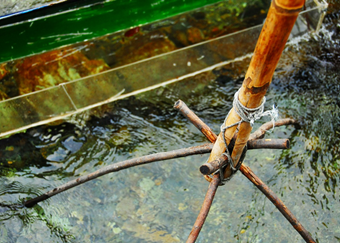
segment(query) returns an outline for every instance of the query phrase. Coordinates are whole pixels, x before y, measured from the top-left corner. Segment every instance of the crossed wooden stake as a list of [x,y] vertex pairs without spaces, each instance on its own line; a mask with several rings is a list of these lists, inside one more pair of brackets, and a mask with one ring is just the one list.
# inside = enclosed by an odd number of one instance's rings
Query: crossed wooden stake
[[[298,232],[306,242],[315,242],[315,241],[308,232],[285,205],[269,187],[258,177],[254,173],[250,168],[242,163],[239,169],[242,173],[245,176],[270,200]],[[210,209],[214,197],[220,182],[220,177],[219,173],[215,173],[212,178],[202,206],[200,212],[188,238],[187,243],[195,242],[204,223]],[[250,148],[261,148],[284,149],[289,148],[289,139],[257,139],[264,137],[266,131],[272,128],[273,124],[269,122],[260,127],[256,132],[251,135],[247,143]],[[211,143],[215,142],[218,136],[192,111],[191,111],[183,101],[179,100],[175,104],[174,108],[178,109],[184,116],[204,134]],[[222,155],[218,160],[203,164],[200,168],[201,173],[204,175],[212,174],[226,165],[229,162],[226,156]],[[297,124],[297,121],[292,119],[282,119],[275,124],[276,126],[292,124]]]
[[[188,108],[184,102],[179,101],[175,103],[175,108],[182,112],[208,139],[211,143],[201,145],[187,148],[153,154],[131,159],[106,166],[98,170],[68,182],[34,198],[24,201],[20,204],[14,205],[0,205],[0,206],[12,208],[28,207],[33,207],[34,205],[62,192],[104,175],[132,167],[144,164],[176,158],[189,156],[197,154],[205,154],[211,152],[217,136],[209,127]],[[268,186],[264,183],[254,174],[250,168],[242,164],[239,170],[259,189],[264,193],[267,197],[279,210],[307,242],[315,242],[307,231],[290,211]],[[273,148],[280,149],[285,149],[289,147],[289,143],[288,139],[262,139],[267,131],[273,127],[273,122],[267,122],[251,134],[247,143],[249,149]],[[220,179],[219,174],[215,174],[212,178],[200,212],[189,236],[187,242],[195,242],[207,216],[217,189],[220,183]],[[227,158],[222,156],[216,163],[211,163],[212,167],[205,164],[201,166],[200,171],[205,175],[215,171],[224,166],[227,162]],[[287,118],[275,121],[275,126],[289,125],[290,124],[296,125],[299,123],[293,119]]]
[[[258,148],[265,146],[272,148],[284,148],[289,144],[287,141],[273,140],[269,141],[263,140],[254,140],[263,136],[266,130],[270,129],[271,123],[261,130],[261,128],[251,135],[252,126],[247,122],[242,122],[238,127],[238,132],[236,126],[231,125],[240,121],[240,118],[234,108],[231,109],[230,114],[223,125],[229,128],[218,136],[205,124],[182,102],[178,101],[175,105],[209,140],[213,144],[207,144],[199,146],[167,152],[144,156],[110,165],[96,171],[88,175],[82,176],[59,187],[53,189],[35,198],[23,202],[23,206],[30,207],[52,196],[88,181],[103,175],[131,167],[152,162],[187,156],[195,154],[211,152],[207,163],[201,166],[200,171],[204,174],[206,179],[210,181],[210,185],[200,212],[187,241],[188,242],[195,242],[206,218],[218,186],[220,183],[220,176],[224,179],[230,177],[231,173],[230,165],[226,166],[222,175],[214,174],[212,178],[207,176],[220,169],[228,163],[227,157],[222,154],[233,144],[231,158],[233,162],[233,167],[236,167],[239,162],[244,150],[244,146],[248,143],[248,147]],[[304,7],[305,0],[273,0],[259,38],[250,64],[241,87],[238,94],[238,100],[244,107],[252,109],[259,107],[262,103],[267,90],[270,85],[274,71],[279,60],[284,47],[300,11]],[[247,166],[241,164],[239,170],[269,198],[272,202],[307,242],[315,242],[310,235],[283,203]],[[286,120],[286,125],[290,122]]]

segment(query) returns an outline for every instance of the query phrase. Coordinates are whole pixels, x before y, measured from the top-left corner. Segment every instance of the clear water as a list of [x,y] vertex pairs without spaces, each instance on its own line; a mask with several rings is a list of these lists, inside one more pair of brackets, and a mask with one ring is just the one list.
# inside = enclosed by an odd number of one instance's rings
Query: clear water
[[[33,196],[112,163],[147,154],[197,145],[207,142],[204,136],[172,107],[175,101],[181,99],[216,132],[232,104],[233,94],[241,85],[249,60],[244,60],[211,72],[101,107],[94,111],[82,114],[65,123],[39,127],[0,141],[1,178],[0,201],[6,204],[15,203],[28,196]],[[267,96],[267,108],[274,103],[278,106],[281,118],[292,117],[301,120],[301,127],[278,127],[267,137],[290,138],[292,149],[282,150],[248,151],[245,162],[285,203],[318,242],[340,242],[340,216],[338,187],[340,167],[339,150],[339,112],[340,72],[338,68],[340,62],[339,11],[328,16],[319,35],[297,39],[286,49]],[[0,242],[185,242],[199,211],[208,185],[198,170],[199,166],[206,161],[208,154],[139,166],[107,175],[55,196],[31,209],[0,207]],[[239,173],[226,185],[218,189],[212,208],[197,242],[304,242],[299,235],[269,201],[244,177]],[[267,120],[263,119],[255,129]]]

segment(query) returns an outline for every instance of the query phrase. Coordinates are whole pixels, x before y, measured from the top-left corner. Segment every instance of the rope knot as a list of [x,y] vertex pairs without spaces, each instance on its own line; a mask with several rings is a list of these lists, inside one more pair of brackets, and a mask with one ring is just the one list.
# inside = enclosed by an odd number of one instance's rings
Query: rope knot
[[[234,174],[237,171],[241,164],[239,162],[235,169],[228,149],[228,145],[225,138],[225,131],[229,128],[240,124],[243,122],[248,122],[252,128],[255,122],[255,121],[259,119],[264,116],[270,116],[273,124],[273,126],[272,130],[274,129],[275,125],[275,121],[278,117],[278,112],[277,108],[273,105],[273,109],[268,111],[264,111],[264,105],[266,101],[266,97],[263,97],[262,103],[257,107],[255,108],[248,108],[243,105],[239,100],[239,95],[240,89],[235,93],[233,103],[233,107],[235,111],[239,116],[241,120],[233,124],[226,126],[224,126],[229,116],[231,111],[230,110],[225,119],[225,120],[221,126],[221,131],[226,150],[225,154],[230,160],[230,166]],[[221,181],[224,181],[224,178],[221,178]]]
[[239,100],[239,95],[240,89],[235,93],[233,103],[233,107],[235,111],[239,116],[241,118],[240,121],[225,127],[224,124],[229,116],[230,112],[230,110],[226,117],[224,122],[221,127],[221,131],[224,135],[225,130],[236,125],[238,125],[243,122],[248,122],[252,128],[255,122],[255,121],[260,119],[261,117],[266,116],[270,116],[273,123],[273,127],[274,129],[275,121],[278,117],[278,112],[277,108],[273,105],[273,109],[268,111],[264,111],[264,105],[266,101],[266,97],[263,97],[262,103],[257,107],[255,108],[248,108],[243,105]]

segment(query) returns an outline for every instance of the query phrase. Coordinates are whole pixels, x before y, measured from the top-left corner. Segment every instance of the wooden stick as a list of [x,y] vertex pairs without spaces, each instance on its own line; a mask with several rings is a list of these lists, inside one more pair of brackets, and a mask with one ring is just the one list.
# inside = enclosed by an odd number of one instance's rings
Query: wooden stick
[[248,140],[247,144],[247,148],[250,149],[260,149],[258,148],[265,149],[288,149],[290,145],[289,140],[290,139],[258,139],[254,140]]
[[214,173],[219,169],[224,167],[224,166],[228,164],[228,159],[226,155],[222,154],[219,158],[208,163],[204,163],[204,164],[200,166],[200,172],[204,175],[210,175]]
[[[209,126],[204,123],[182,100],[178,100],[173,107],[178,110],[196,127],[203,133],[210,142],[214,143],[217,139],[217,135],[211,130]],[[265,123],[258,128],[255,132],[250,135],[249,140],[250,141],[261,138],[263,138],[266,132],[267,131],[273,128],[273,124],[271,121]],[[277,127],[285,125],[299,125],[299,122],[297,120],[289,118],[286,118],[275,121],[274,126]],[[253,149],[263,148],[261,147],[256,147],[262,145],[255,145],[255,143],[247,143],[248,148]],[[283,145],[282,149],[289,147],[289,141]],[[277,145],[273,145],[274,147]]]
[[219,175],[214,175],[213,179],[212,180],[209,185],[208,191],[207,192],[202,206],[199,214],[192,229],[186,242],[191,243],[195,242],[199,234],[208,214],[211,207],[212,202],[216,193],[219,183],[220,182]]
[[245,175],[263,194],[267,195],[266,196],[276,207],[298,232],[303,238],[306,242],[315,243],[315,241],[308,232],[296,218],[292,213],[285,205],[277,196],[261,179],[257,177],[254,173],[249,167],[242,164],[240,170],[244,176]]
[[39,196],[24,202],[23,205],[27,207],[31,207],[38,203],[47,199],[55,195],[86,182],[94,179],[100,176],[113,172],[136,166],[153,162],[188,156],[198,154],[203,154],[211,152],[213,144],[209,143],[207,144],[181,149],[165,152],[157,153],[128,160],[109,165],[87,175],[82,176],[74,180],[68,182],[45,193]]
[[[289,140],[287,139],[255,139],[257,140],[252,140],[247,142],[247,144],[248,150],[257,149],[285,149],[289,148]],[[204,175],[209,175],[214,173],[219,169],[227,165],[228,163],[228,159],[226,155],[222,154],[219,158],[208,163],[208,162],[203,164],[200,168],[200,172]]]
[[[315,242],[306,230],[291,212],[270,188],[251,171],[249,167],[248,167],[241,163],[240,169],[239,169],[242,173],[244,175],[265,194],[268,199],[273,203],[284,216],[305,240],[306,242],[310,242],[315,243]],[[190,234],[187,242],[195,242],[201,229],[209,210],[212,202],[213,196],[210,201],[206,202],[206,199],[202,206],[200,213]],[[257,136],[264,136],[265,132],[265,129],[271,129],[273,125],[272,122],[263,124],[254,134],[253,137],[254,140]],[[200,119],[196,119],[192,120],[188,117],[189,121],[193,123],[198,123],[194,125],[197,127],[206,127],[207,125]],[[291,119],[288,119],[278,122],[278,125],[282,125],[286,123],[292,124],[292,123],[296,124],[296,120]],[[213,178],[209,184],[216,183],[215,178],[220,176],[216,173]],[[221,160],[226,160],[226,156],[221,155]],[[215,136],[214,132],[212,135],[209,140]],[[210,170],[209,166],[213,165],[213,163],[207,165]],[[186,105],[186,110],[190,110]],[[223,161],[220,161],[216,163],[223,163]],[[195,114],[191,111],[194,114],[190,117],[194,117]],[[212,130],[209,128],[210,132]]]
[[[276,139],[272,139],[271,141],[265,140],[261,141],[255,140],[258,138],[263,138],[266,132],[274,127],[272,122],[267,122],[261,126],[254,133],[250,135],[249,140],[247,143],[248,149],[271,148],[276,148],[285,149],[289,147],[289,140],[287,139],[280,140]],[[204,123],[183,101],[179,100],[175,103],[174,108],[179,110],[190,122],[194,125],[207,137],[209,141],[213,143],[216,141],[217,135],[211,130],[209,126]],[[222,154],[221,156],[214,160],[204,164],[200,168],[200,172],[204,175],[209,175],[215,172],[227,164],[228,160],[226,156]],[[279,126],[291,124],[297,125],[299,121],[289,118],[284,119],[280,119],[274,123],[275,127]]]

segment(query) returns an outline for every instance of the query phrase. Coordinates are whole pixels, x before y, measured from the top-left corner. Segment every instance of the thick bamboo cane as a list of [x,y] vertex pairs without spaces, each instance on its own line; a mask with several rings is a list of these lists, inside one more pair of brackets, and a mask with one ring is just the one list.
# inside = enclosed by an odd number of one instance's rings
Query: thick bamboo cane
[[[305,0],[273,0],[259,38],[249,67],[239,93],[239,101],[247,108],[257,108],[261,103],[271,82],[274,71],[279,60],[287,40],[300,11],[304,5]],[[248,140],[252,128],[248,122],[241,123],[233,151],[231,157],[235,167],[238,162],[244,147]],[[225,146],[221,133],[214,146],[210,156],[208,162],[218,159],[225,150]],[[241,120],[237,114],[233,108],[229,116],[224,125],[228,126]],[[228,145],[235,134],[236,125],[226,130],[224,135]],[[230,177],[231,172],[230,168],[226,168],[224,178]]]

